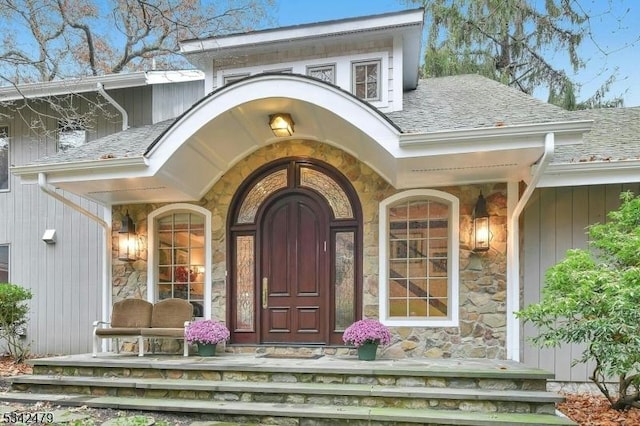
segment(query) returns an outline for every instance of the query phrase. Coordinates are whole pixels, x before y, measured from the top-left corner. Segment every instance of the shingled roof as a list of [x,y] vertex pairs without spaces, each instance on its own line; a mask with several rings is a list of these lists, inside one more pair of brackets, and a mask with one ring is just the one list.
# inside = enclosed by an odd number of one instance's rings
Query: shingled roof
[[566,163],[625,160],[640,160],[640,107],[627,108],[593,109],[592,110],[576,111],[572,113],[575,118],[579,120],[589,119],[594,121],[591,131],[584,135],[583,144],[578,146],[563,146],[557,147],[554,157],[554,163]]
[[[558,147],[553,162],[560,163],[630,159],[640,158],[640,108],[624,108],[570,112],[546,103],[512,88],[478,75],[463,75],[450,77],[423,79],[415,90],[404,92],[404,110],[385,114],[405,133],[425,133],[448,130],[499,127],[513,125],[535,124],[579,120],[594,120],[593,129],[585,135],[584,144]],[[77,148],[39,159],[34,164],[65,163],[113,158],[142,157],[147,149],[176,120],[169,120],[154,124],[130,129],[104,137]]]
[[446,130],[498,127],[511,125],[569,121],[575,119],[568,111],[541,101],[520,91],[479,75],[462,75],[446,77],[423,79],[415,90],[404,93],[403,110],[386,115],[402,129],[404,133],[423,133]]

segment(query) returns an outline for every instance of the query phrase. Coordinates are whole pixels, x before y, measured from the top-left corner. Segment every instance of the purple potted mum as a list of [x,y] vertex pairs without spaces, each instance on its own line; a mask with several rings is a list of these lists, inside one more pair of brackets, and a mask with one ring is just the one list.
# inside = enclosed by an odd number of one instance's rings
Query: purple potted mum
[[388,328],[377,320],[371,319],[363,319],[352,324],[343,332],[343,341],[347,344],[354,345],[358,350],[358,357],[362,360],[371,360],[375,359],[376,352],[378,345],[388,345],[391,341],[391,335]]
[[215,355],[215,351],[216,345],[229,339],[230,333],[227,327],[222,323],[212,320],[197,320],[189,324],[185,330],[185,339],[188,344],[198,344],[198,353],[202,356],[211,356]]

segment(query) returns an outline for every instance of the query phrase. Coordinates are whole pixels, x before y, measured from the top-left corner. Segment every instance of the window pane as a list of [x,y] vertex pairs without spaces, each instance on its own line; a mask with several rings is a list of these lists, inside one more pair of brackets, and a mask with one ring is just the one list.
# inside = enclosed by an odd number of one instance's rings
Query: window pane
[[9,246],[5,245],[0,245],[0,282],[9,282]]
[[301,167],[300,185],[316,190],[327,200],[331,207],[335,218],[340,219],[353,218],[353,212],[347,195],[337,182],[323,173],[307,167]]
[[282,170],[279,170],[265,177],[256,184],[249,192],[242,203],[239,213],[237,223],[253,223],[258,209],[264,200],[270,195],[279,189],[287,187],[287,169]]
[[353,82],[354,92],[356,96],[366,100],[374,100],[379,99],[379,90],[380,80],[379,76],[380,62],[357,64],[354,65],[353,78]]
[[354,295],[355,293],[355,239],[354,232],[337,232],[335,239],[335,304],[336,308],[335,331],[343,331],[354,321],[355,317]]
[[391,315],[409,318],[446,316],[448,309],[448,259],[449,255],[448,228],[448,206],[433,200],[421,199],[404,201],[389,207],[389,276],[387,277],[389,285],[389,303]]
[[0,190],[4,190],[8,189],[9,167],[9,146],[8,127],[0,127]]
[[254,331],[255,278],[255,265],[254,261],[255,257],[254,236],[236,236],[236,251],[235,256],[236,266],[236,322],[235,329],[240,331]]
[[330,66],[310,67],[308,70],[308,75],[326,82],[335,83],[335,66],[331,65]]
[[193,303],[196,318],[203,315],[205,265],[206,265],[204,242],[204,216],[187,212],[177,212],[158,218],[156,234],[158,243],[157,249],[157,275],[158,299],[164,299],[174,297],[187,299]]

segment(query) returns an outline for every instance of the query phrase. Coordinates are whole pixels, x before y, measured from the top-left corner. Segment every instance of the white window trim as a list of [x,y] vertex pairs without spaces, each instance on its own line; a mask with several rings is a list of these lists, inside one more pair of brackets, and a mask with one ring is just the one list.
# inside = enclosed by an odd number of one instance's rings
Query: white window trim
[[[382,323],[389,326],[432,327],[459,327],[459,198],[442,191],[426,189],[415,189],[401,192],[391,196],[381,202],[379,208],[379,318]],[[445,319],[392,319],[388,317],[388,246],[388,210],[389,206],[399,201],[411,199],[420,199],[427,198],[445,201],[450,207],[449,218],[449,227],[448,272],[449,307],[450,305],[449,316]]]
[[211,319],[212,283],[212,277],[211,262],[212,254],[211,231],[212,213],[208,210],[198,206],[186,203],[177,203],[164,206],[150,213],[148,217],[148,233],[147,254],[148,258],[147,269],[147,300],[152,303],[156,303],[156,287],[157,261],[155,253],[155,247],[156,243],[155,239],[156,219],[160,216],[170,213],[191,212],[203,215],[205,219],[205,265],[204,300],[204,319]]
[[[383,85],[382,68],[382,60],[379,58],[375,59],[360,61],[352,61],[351,66],[351,93],[357,97],[356,90],[356,67],[361,66],[371,65],[375,64],[378,68],[377,91],[377,96],[374,98],[359,98],[368,102],[378,102],[382,100]],[[366,93],[366,87],[365,90]]]

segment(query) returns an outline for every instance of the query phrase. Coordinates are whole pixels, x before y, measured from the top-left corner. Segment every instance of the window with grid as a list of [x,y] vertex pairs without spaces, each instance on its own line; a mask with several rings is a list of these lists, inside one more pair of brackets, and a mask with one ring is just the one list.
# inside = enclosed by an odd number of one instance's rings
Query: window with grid
[[380,61],[370,61],[366,62],[353,63],[353,93],[359,98],[370,101],[379,100],[380,98],[380,73],[381,65]]
[[381,242],[381,252],[386,256],[381,262],[381,296],[381,317],[391,322],[407,324],[422,320],[427,325],[453,325],[457,320],[457,269],[458,257],[457,224],[458,208],[457,199],[451,195],[442,193],[444,198],[435,196],[440,191],[426,191],[426,195],[421,195],[421,190],[412,190],[409,197],[396,196],[381,205]]
[[194,306],[194,316],[203,316],[205,277],[205,218],[201,215],[189,212],[176,212],[158,218],[156,227],[158,268],[157,279],[157,299],[182,298],[190,301]]
[[307,68],[307,74],[310,76],[335,85],[335,65],[323,65],[321,66],[312,66]]

